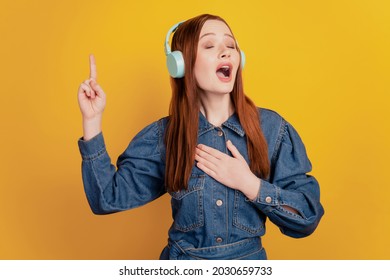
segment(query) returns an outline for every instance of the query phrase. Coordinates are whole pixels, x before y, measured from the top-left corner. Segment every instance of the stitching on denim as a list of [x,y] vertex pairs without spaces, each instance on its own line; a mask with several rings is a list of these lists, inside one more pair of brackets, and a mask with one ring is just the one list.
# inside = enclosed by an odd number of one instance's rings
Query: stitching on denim
[[264,228],[261,224],[258,229],[252,229],[237,222],[239,220],[235,217],[233,221],[233,225],[238,228],[252,234],[257,234],[261,232]]
[[106,148],[104,145],[102,148],[95,153],[94,153],[90,155],[82,155],[82,159],[86,161],[92,161],[97,159],[101,156],[106,153]]
[[104,193],[105,189],[103,189],[103,187],[99,179],[99,176],[97,176],[96,167],[95,169],[94,161],[91,161],[92,170],[98,186],[100,191],[101,195],[99,195],[99,199],[101,199],[101,200],[105,205],[109,206],[110,209],[114,209],[113,205],[106,200],[103,193]]
[[191,176],[192,178],[196,178],[195,184],[190,186],[188,190],[184,191],[180,191],[178,195],[176,197],[175,193],[170,193],[173,199],[181,200],[188,195],[196,192],[199,196],[196,203],[197,203],[197,208],[198,216],[197,218],[192,224],[188,225],[178,225],[175,220],[174,224],[174,228],[180,231],[187,232],[202,226],[204,225],[204,212],[203,197],[203,193],[206,175],[196,174],[192,174]]
[[240,136],[243,137],[245,135],[245,131],[238,125],[233,124],[229,122],[225,122],[224,124],[223,122],[223,126],[227,127],[235,132]]
[[[304,215],[299,215],[287,210],[287,209],[284,208],[283,205],[290,206],[286,204],[282,204],[279,206],[277,206],[277,209],[284,213],[288,214],[289,215],[298,219],[308,220],[307,219]],[[301,213],[300,211],[299,213]]]
[[[195,255],[194,254],[194,253],[211,250],[216,249],[222,249],[232,247],[240,247],[244,246],[248,243],[253,242],[253,238],[250,238],[237,242],[229,244],[213,246],[201,248],[197,248],[185,249],[185,255],[186,255],[195,259],[199,259],[204,260],[207,258],[202,258]],[[261,243],[257,243],[255,244],[259,244],[260,248],[259,249],[255,251],[235,259],[237,260],[242,259],[247,257],[258,253],[265,250]]]
[[158,122],[158,148],[160,157],[163,163],[165,162],[165,157],[164,159],[163,154],[164,141],[163,137],[164,133],[163,132],[163,119],[160,119]]
[[214,127],[210,126],[210,127],[202,129],[199,129],[198,133],[198,137],[209,131],[214,129]]
[[264,251],[264,247],[261,247],[260,249],[256,251],[246,255],[242,256],[238,258],[235,259],[238,260],[246,258],[250,256],[258,253],[262,251]]
[[[239,204],[240,198],[239,200],[240,195],[238,191],[235,191],[234,200],[233,219],[233,226],[242,230],[248,232],[252,234],[257,234],[264,230],[264,224],[261,223],[259,227],[257,228],[250,228],[250,227],[243,224],[239,221],[239,214],[238,216],[239,208]],[[252,203],[250,202],[249,202],[243,201],[243,203]],[[260,216],[259,219],[260,221]]]
[[187,190],[183,190],[175,192],[170,192],[170,195],[174,198],[178,200],[180,200],[187,196],[188,195],[196,191],[199,191],[204,189],[204,183],[206,176],[207,175],[193,175],[193,173],[190,177],[190,181],[192,177],[193,178],[196,180],[194,184],[189,185]]
[[278,205],[280,204],[281,192],[281,188],[276,186],[275,185],[275,190],[276,188],[275,193],[276,193],[275,198],[275,204]]
[[276,141],[274,150],[273,154],[271,158],[271,165],[274,165],[275,161],[280,149],[282,141],[287,131],[287,123],[282,117],[280,125],[278,136]]
[[250,237],[243,240],[232,243],[220,245],[206,247],[198,248],[194,248],[186,249],[187,252],[195,252],[208,250],[217,249],[221,249],[226,248],[243,246],[247,244],[248,243],[253,242],[253,239],[258,240],[258,237]]

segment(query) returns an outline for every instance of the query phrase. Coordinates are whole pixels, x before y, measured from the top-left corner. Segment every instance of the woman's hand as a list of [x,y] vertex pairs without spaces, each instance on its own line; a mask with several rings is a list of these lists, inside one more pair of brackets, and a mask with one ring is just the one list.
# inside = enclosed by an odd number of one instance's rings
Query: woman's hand
[[83,118],[90,119],[97,118],[95,117],[101,116],[104,110],[106,102],[106,97],[104,92],[101,87],[97,83],[97,73],[95,59],[91,53],[90,58],[90,75],[89,79],[85,80],[79,87],[78,92],[78,99],[80,108]]
[[227,147],[234,157],[232,157],[215,149],[205,145],[199,144],[196,149],[195,159],[199,168],[211,177],[228,187],[239,190],[252,200],[256,198],[260,187],[260,179],[253,174],[244,158],[229,139],[227,142]]
[[78,100],[83,119],[84,140],[88,140],[98,134],[101,130],[102,116],[106,103],[106,96],[104,92],[100,86],[97,82],[97,73],[95,59],[93,55],[90,55],[90,75],[89,79],[85,80],[79,87],[78,92]]

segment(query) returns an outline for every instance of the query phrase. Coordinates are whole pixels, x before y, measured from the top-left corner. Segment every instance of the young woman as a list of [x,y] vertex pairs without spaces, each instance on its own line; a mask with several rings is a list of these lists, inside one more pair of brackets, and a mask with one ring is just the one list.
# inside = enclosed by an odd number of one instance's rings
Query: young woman
[[82,158],[82,172],[85,191],[92,211],[97,214],[106,214],[138,207],[147,203],[168,192],[172,196],[171,203],[174,221],[169,231],[168,243],[161,254],[160,259],[266,259],[266,253],[260,241],[265,232],[265,223],[267,218],[278,226],[283,233],[296,238],[307,236],[315,230],[324,212],[319,200],[320,196],[319,186],[315,178],[307,174],[312,168],[300,137],[291,125],[275,112],[256,107],[243,91],[242,76],[243,56],[227,23],[221,17],[204,14],[179,24],[172,39],[172,50],[179,51],[183,59],[181,73],[171,74],[172,98],[168,116],[149,125],[136,135],[117,162],[117,169],[112,164],[105,147],[101,125],[106,95],[96,81],[96,67],[94,57],[90,57],[90,78],[80,85],[78,96],[83,122],[83,137],[78,142]]

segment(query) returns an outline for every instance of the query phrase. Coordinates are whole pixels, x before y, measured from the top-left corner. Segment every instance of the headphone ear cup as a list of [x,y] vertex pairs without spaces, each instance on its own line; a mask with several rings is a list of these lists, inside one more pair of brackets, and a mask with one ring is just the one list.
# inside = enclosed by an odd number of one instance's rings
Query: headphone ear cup
[[239,51],[241,52],[241,69],[243,69],[246,62],[246,57],[244,52],[243,51]]
[[184,59],[182,53],[179,51],[173,51],[167,55],[167,65],[169,73],[173,78],[180,78],[184,77],[185,68]]

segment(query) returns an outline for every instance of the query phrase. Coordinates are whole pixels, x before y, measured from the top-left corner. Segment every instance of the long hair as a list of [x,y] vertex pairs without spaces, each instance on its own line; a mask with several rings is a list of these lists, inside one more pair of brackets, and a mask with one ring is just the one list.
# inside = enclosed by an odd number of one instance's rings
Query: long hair
[[[225,20],[217,16],[204,14],[188,20],[181,24],[173,35],[172,42],[172,50],[178,50],[182,52],[185,63],[185,74],[183,78],[171,78],[172,97],[169,109],[169,120],[167,126],[165,137],[166,151],[166,164],[165,185],[168,191],[176,191],[187,189],[188,182],[190,177],[194,162],[195,156],[195,149],[197,144],[199,115],[200,109],[199,91],[195,76],[193,69],[196,61],[198,44],[200,33],[204,23],[208,20],[219,20],[223,22],[228,26]],[[269,165],[267,144],[260,126],[260,120],[257,108],[254,104],[244,93],[243,88],[241,67],[239,67],[231,96],[235,111],[242,126],[246,134],[248,154],[250,162],[250,167],[253,173],[264,179],[269,176]]]

